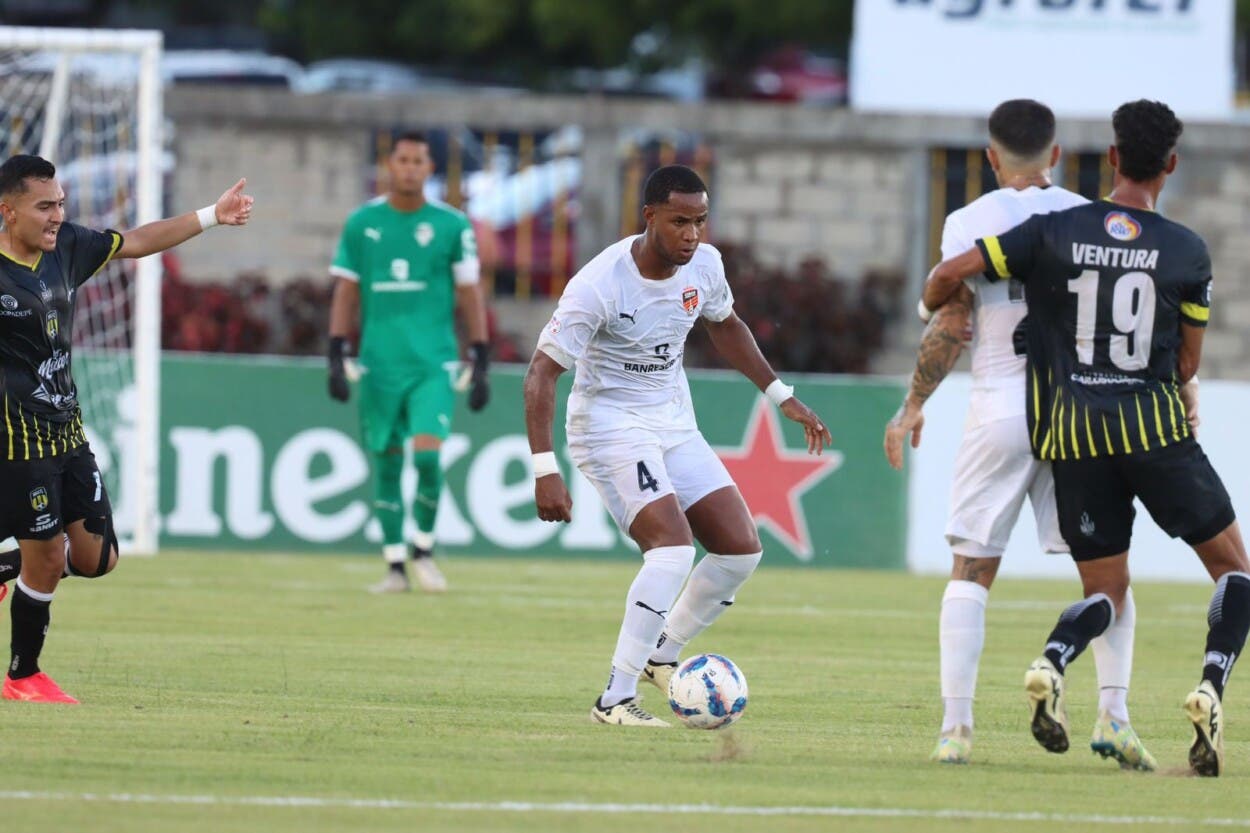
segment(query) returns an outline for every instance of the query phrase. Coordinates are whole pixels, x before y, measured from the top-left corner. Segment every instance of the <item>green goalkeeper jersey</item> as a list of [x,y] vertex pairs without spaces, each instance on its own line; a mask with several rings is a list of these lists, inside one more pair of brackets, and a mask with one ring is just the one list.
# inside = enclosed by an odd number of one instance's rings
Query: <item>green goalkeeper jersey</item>
[[330,270],[333,275],[359,282],[361,310],[360,360],[371,376],[396,380],[429,373],[459,356],[454,324],[456,285],[477,283],[479,272],[475,236],[466,216],[453,208],[427,203],[413,213],[395,210],[383,196],[360,207],[348,217]]

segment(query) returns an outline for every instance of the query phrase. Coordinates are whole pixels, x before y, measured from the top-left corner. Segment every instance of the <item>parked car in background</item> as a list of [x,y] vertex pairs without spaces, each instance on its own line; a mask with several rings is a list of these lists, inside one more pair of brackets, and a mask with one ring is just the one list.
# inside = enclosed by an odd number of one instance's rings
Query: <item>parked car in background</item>
[[[162,55],[160,69],[164,84],[256,85],[291,88],[298,84],[303,73],[302,67],[291,59],[258,51],[218,50],[167,50]],[[69,69],[73,76],[87,79],[90,83],[103,86],[133,86],[139,73],[137,56],[129,54],[84,52],[71,55]],[[62,57],[53,52],[33,52],[0,67],[6,73],[49,75],[55,71]]]
[[317,93],[343,91],[377,92],[384,93],[409,92],[439,86],[440,79],[432,79],[405,65],[388,61],[361,59],[329,59],[312,63],[307,67],[295,89],[301,93]]
[[800,46],[788,46],[766,54],[743,71],[730,70],[723,72],[710,83],[710,91],[714,96],[732,98],[746,98],[813,105],[841,105],[848,101],[848,79],[845,63],[837,57],[812,51]]
[[303,73],[302,67],[292,59],[257,51],[217,50],[168,50],[162,56],[162,76],[167,84],[242,85],[293,88],[299,86]]

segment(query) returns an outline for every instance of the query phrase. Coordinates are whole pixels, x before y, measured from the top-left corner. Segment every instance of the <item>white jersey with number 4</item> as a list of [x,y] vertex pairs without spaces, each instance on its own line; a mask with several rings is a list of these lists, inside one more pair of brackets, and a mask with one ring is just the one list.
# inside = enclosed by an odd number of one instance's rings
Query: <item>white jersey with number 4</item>
[[691,261],[665,280],[643,278],[630,250],[636,236],[614,243],[584,266],[567,284],[554,315],[539,337],[538,348],[566,369],[577,366],[567,411],[566,429],[571,437],[608,434],[632,427],[675,432],[697,428],[683,361],[686,337],[699,316],[718,323],[732,314],[733,296],[726,280],[720,253],[709,244],[700,244]]
[[[971,351],[972,394],[969,414],[970,424],[981,424],[1024,415],[1026,410],[1025,358],[1014,353],[1013,333],[1026,314],[1023,285],[1015,280],[991,283],[981,275],[966,282],[974,293],[973,336]],[[1041,188],[1032,186],[1024,189],[1003,188],[990,192],[947,216],[943,230],[942,255],[943,260],[957,256],[972,248],[978,238],[1001,234],[1035,215],[1059,211],[1089,202],[1084,197],[1056,186]]]

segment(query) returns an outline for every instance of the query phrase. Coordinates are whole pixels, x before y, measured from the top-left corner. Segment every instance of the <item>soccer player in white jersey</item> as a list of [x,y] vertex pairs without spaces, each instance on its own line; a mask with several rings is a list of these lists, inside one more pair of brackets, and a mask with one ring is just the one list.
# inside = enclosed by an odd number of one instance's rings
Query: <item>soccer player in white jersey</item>
[[[700,318],[721,355],[769,397],[786,417],[803,425],[809,453],[818,454],[833,441],[824,423],[775,376],[745,323],[736,316],[719,251],[701,241],[708,215],[707,187],[692,169],[677,165],[657,169],[644,187],[645,233],[614,243],[584,266],[568,284],[531,360],[524,387],[527,432],[534,460],[537,513],[544,521],[571,521],[572,502],[555,460],[552,437],[557,377],[577,364],[566,420],[570,456],[582,473],[594,484],[617,523],[639,546],[644,563],[630,588],[607,687],[590,712],[599,723],[657,727],[670,725],[640,708],[636,689],[641,676],[665,692],[682,648],[724,612],[761,560],[761,544],[751,513],[724,466],[698,430],[682,362],[686,337]],[[696,538],[708,553],[694,566]]]
[[[972,744],[972,705],[985,630],[985,607],[989,591],[1026,495],[1032,505],[1041,546],[1048,553],[1068,553],[1068,546],[1060,533],[1050,464],[1033,459],[1027,432],[1025,358],[1015,345],[1017,328],[1026,325],[1023,286],[1015,280],[991,283],[980,275],[962,286],[957,297],[933,315],[924,335],[908,396],[886,429],[885,448],[890,464],[901,469],[904,443],[910,434],[913,447],[919,445],[924,403],[955,364],[969,323],[973,333],[971,348],[972,393],[963,439],[958,452],[946,536],[953,553],[952,575],[943,597],[940,618],[940,671],[944,716],[934,759],[944,763],[968,763]],[[1020,99],[1002,102],[989,118],[990,148],[986,151],[1000,188],[948,215],[941,240],[944,260],[966,251],[980,237],[1004,232],[1033,215],[1053,212],[1088,202],[1085,198],[1050,184],[1050,171],[1059,158],[1053,112],[1038,101]],[[1116,759],[1124,768],[1154,770],[1155,762],[1130,725],[1127,704],[1134,640],[1135,610],[1130,590],[1121,617],[1094,645],[1100,691],[1098,716],[1090,746],[1096,753]]]

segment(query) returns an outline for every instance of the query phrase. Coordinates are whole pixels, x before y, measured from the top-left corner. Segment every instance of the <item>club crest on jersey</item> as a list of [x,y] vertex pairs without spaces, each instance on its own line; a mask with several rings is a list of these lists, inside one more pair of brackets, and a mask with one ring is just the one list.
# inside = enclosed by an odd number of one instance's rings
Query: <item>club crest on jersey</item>
[[428,246],[435,236],[434,228],[428,223],[422,222],[417,224],[414,235],[415,239],[419,246],[424,247]]
[[56,310],[49,310],[46,316],[46,333],[49,338],[55,338],[59,332],[59,325],[58,314]]
[[37,512],[43,512],[48,506],[48,493],[44,487],[38,487],[30,492],[30,503],[33,510]]
[[1142,229],[1141,224],[1127,213],[1119,211],[1114,211],[1105,216],[1104,227],[1107,233],[1115,239],[1122,241],[1131,241],[1138,238]]
[[682,292],[682,306],[688,314],[693,314],[699,305],[699,298],[698,289],[694,287],[686,287]]

